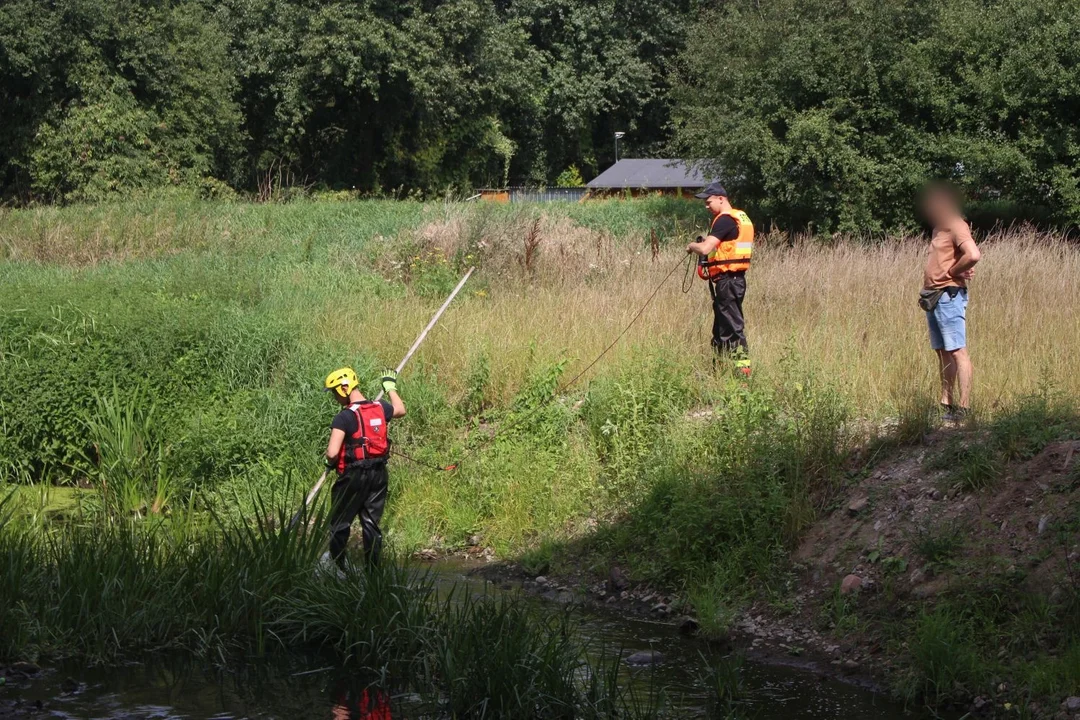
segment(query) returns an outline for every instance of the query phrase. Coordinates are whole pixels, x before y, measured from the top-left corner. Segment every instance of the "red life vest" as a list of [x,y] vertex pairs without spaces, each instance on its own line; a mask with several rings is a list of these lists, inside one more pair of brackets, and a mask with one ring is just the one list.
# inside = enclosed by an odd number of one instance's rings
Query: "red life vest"
[[381,402],[362,401],[351,405],[347,408],[355,414],[358,424],[358,429],[354,434],[346,436],[338,457],[337,472],[342,474],[348,467],[360,462],[371,460],[384,460],[389,454],[389,440],[387,434],[387,419]]

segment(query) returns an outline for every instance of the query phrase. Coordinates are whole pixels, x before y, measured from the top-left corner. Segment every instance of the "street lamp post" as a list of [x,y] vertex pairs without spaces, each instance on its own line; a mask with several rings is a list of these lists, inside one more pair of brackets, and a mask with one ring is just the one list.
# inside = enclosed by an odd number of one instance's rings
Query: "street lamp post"
[[619,140],[625,136],[625,132],[619,131],[614,133],[615,145],[615,161],[618,162],[619,156]]

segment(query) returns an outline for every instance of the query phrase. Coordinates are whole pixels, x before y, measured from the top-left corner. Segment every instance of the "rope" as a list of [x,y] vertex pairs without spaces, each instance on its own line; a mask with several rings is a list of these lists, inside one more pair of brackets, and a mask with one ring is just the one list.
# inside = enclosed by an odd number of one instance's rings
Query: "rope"
[[416,458],[396,450],[389,451],[391,455],[398,457],[424,468],[440,471],[448,472],[457,468],[458,464],[454,464],[442,466]]
[[693,270],[695,265],[693,255],[688,254],[686,270],[682,281],[681,290],[683,294],[689,293],[692,288],[694,280]]
[[[630,321],[614,339],[605,347],[601,353],[582,370],[570,380],[556,389],[552,396],[506,427],[499,430],[477,445],[465,452],[457,462],[446,466],[440,466],[413,458],[393,450],[393,454],[423,467],[440,471],[451,471],[456,469],[467,459],[494,441],[499,435],[523,424],[583,377],[619,342],[642,315],[655,298],[661,289],[682,265],[684,261],[681,257],[655,288]],[[687,259],[687,275],[689,275],[693,260],[692,256]],[[686,281],[684,275],[684,287]]]

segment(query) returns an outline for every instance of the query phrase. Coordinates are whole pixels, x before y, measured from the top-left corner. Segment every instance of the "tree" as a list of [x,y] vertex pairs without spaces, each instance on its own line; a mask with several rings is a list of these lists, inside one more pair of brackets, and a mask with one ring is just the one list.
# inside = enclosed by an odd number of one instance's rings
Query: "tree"
[[756,206],[760,213],[785,227],[867,232],[911,226],[916,190],[929,178],[950,178],[962,184],[975,201],[1009,200],[1031,215],[1039,205],[1062,223],[1080,218],[1076,179],[1080,147],[1080,131],[1070,119],[1080,103],[1079,62],[1080,4],[1066,0],[732,0],[713,12],[702,27],[738,28],[739,43],[705,43],[712,30],[703,31],[695,50],[682,55],[675,92],[676,150],[726,177],[742,203]]
[[44,199],[101,199],[109,195],[176,184],[196,184],[206,177],[232,178],[230,170],[239,145],[240,112],[233,98],[235,84],[226,60],[225,37],[197,3],[141,3],[125,0],[63,0],[45,5],[28,0],[14,0],[0,8],[0,92],[16,108],[10,136],[4,142],[11,153],[3,167],[6,182],[28,187]]

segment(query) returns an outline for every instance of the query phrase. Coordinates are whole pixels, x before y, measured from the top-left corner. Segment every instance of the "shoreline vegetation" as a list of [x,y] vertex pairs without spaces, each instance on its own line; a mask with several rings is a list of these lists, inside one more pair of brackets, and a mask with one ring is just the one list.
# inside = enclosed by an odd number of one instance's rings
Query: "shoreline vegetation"
[[[707,632],[722,635],[749,606],[798,617],[794,600],[811,583],[838,587],[842,575],[815,579],[796,554],[808,538],[842,547],[851,495],[876,491],[875,473],[907,462],[912,482],[927,478],[985,505],[1014,490],[1060,504],[1037,536],[1065,550],[1033,584],[1016,575],[1027,555],[975,567],[960,546],[989,539],[988,521],[945,534],[949,514],[931,515],[930,529],[870,558],[862,546],[835,552],[841,566],[855,553],[880,584],[928,566],[939,577],[978,579],[922,598],[881,593],[819,599],[824,634],[877,637],[897,692],[914,704],[941,706],[990,697],[1047,708],[1080,691],[1077,563],[1080,535],[1076,462],[1045,483],[1033,459],[1080,434],[1080,249],[1063,235],[1016,228],[980,239],[985,254],[972,288],[971,339],[976,369],[976,415],[967,426],[943,434],[936,419],[935,368],[916,301],[924,246],[918,238],[821,238],[765,233],[751,269],[746,306],[755,374],[747,384],[711,362],[706,291],[699,281],[683,292],[677,272],[617,346],[577,386],[558,392],[626,326],[704,223],[698,205],[658,198],[568,205],[532,205],[304,200],[278,205],[172,200],[0,211],[0,478],[22,488],[8,500],[0,532],[7,583],[0,616],[5,654],[74,652],[105,659],[143,642],[176,643],[207,653],[239,637],[248,649],[262,642],[335,644],[360,663],[426,678],[395,664],[415,655],[463,663],[455,668],[430,666],[429,690],[462,672],[485,675],[499,643],[471,646],[448,625],[485,626],[499,619],[520,642],[507,649],[536,659],[528,703],[556,714],[578,702],[605,718],[636,701],[614,683],[618,665],[597,661],[592,690],[566,678],[584,650],[556,642],[516,605],[481,602],[459,611],[427,600],[422,588],[389,592],[405,611],[399,632],[369,641],[382,607],[359,619],[341,608],[376,600],[311,575],[322,541],[318,531],[291,537],[277,523],[316,475],[332,409],[317,386],[328,368],[350,363],[375,386],[376,372],[401,354],[469,264],[479,272],[420,351],[400,384],[411,413],[394,431],[403,452],[439,467],[466,458],[452,474],[395,459],[385,532],[397,557],[479,544],[525,568],[580,571],[602,579],[617,565],[635,582],[671,589]],[[79,507],[57,505],[55,484],[92,489]],[[521,677],[500,674],[504,687],[468,689],[504,699]],[[389,569],[369,582],[405,588],[407,572]],[[186,607],[171,618],[167,607],[179,597]],[[109,633],[126,618],[132,635]],[[978,603],[975,588],[1003,602]],[[1004,506],[995,527],[1014,518]]]

